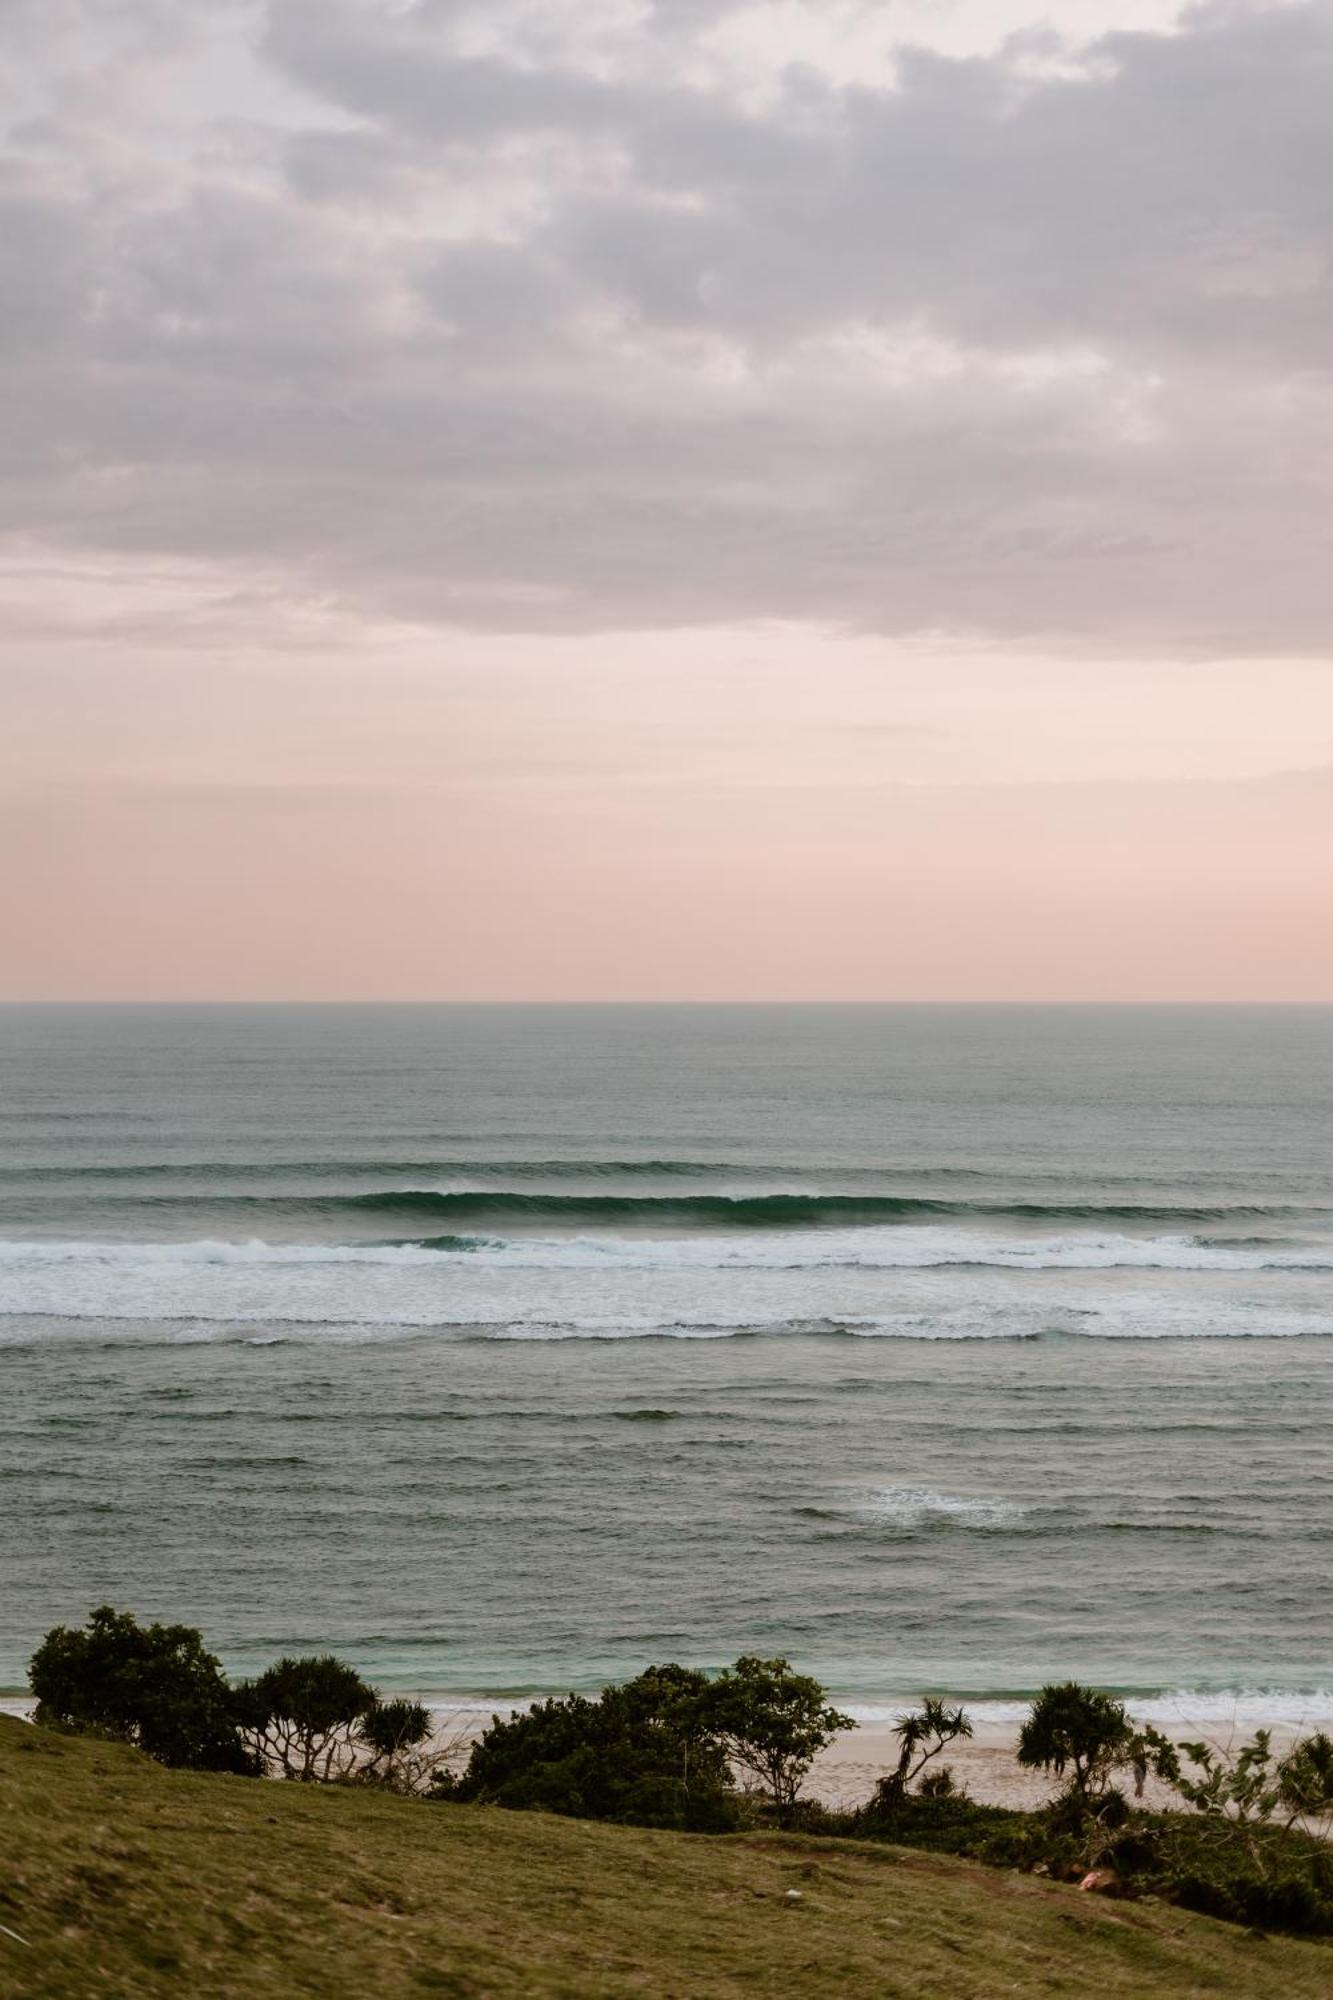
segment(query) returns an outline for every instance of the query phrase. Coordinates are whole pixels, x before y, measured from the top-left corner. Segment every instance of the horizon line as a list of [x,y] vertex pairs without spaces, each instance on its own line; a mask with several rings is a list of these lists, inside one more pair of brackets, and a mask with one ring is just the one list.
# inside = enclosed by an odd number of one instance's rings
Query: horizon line
[[250,1008],[273,1007],[308,1008],[611,1008],[965,1008],[1061,1007],[1066,1008],[1333,1008],[1333,997],[1256,997],[1159,996],[1105,997],[1032,996],[1021,998],[993,996],[956,996],[851,998],[831,996],[808,996],[799,998],[679,996],[624,998],[585,996],[535,998],[509,997],[338,997],[263,995],[236,997],[143,995],[128,997],[0,996],[0,1009],[37,1008]]

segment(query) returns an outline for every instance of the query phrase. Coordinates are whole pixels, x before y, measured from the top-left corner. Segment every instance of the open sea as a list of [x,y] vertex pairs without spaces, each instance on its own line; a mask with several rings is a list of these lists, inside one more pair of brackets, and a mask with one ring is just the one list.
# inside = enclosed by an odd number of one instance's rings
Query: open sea
[[792,1006],[20,1007],[0,1008],[0,1689],[17,1690],[39,1635],[103,1602],[199,1626],[235,1672],[294,1648],[335,1648],[388,1689],[493,1697],[598,1684],[665,1657],[713,1667],[743,1651],[786,1652],[861,1709],[927,1688],[1003,1703],[1069,1674],[1144,1698],[1307,1718],[1333,1715],[1333,1008]]

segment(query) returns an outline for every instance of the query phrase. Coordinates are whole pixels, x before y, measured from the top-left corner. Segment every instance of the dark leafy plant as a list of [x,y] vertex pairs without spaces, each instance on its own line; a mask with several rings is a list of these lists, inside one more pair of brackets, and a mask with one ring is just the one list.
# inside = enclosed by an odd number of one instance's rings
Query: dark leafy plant
[[109,1736],[135,1744],[163,1764],[236,1772],[252,1772],[255,1766],[239,1735],[233,1696],[216,1658],[205,1649],[199,1631],[183,1625],[139,1624],[133,1616],[105,1605],[92,1611],[86,1629],[54,1628],[37,1649],[30,1664],[30,1684],[37,1701],[36,1720],[43,1725]]
[[918,1796],[924,1799],[936,1799],[958,1795],[959,1789],[956,1784],[952,1767],[943,1765],[925,1773],[921,1778],[918,1787]]
[[629,1683],[608,1688],[595,1700],[576,1695],[544,1701],[508,1719],[497,1718],[473,1748],[466,1770],[458,1780],[441,1780],[436,1796],[552,1811],[563,1815],[696,1830],[723,1830],[736,1822],[725,1752],[711,1728],[705,1709],[710,1686],[705,1675],[676,1665],[653,1666]]
[[1279,1766],[1278,1777],[1282,1804],[1293,1818],[1321,1820],[1333,1816],[1333,1739],[1321,1732],[1297,1742]]
[[1253,1813],[1243,1821],[1212,1809],[1195,1813],[1158,1815],[1128,1830],[1136,1853],[1130,1857],[1130,1873],[1136,1887],[1150,1890],[1210,1915],[1255,1926],[1333,1934],[1333,1846],[1303,1830]]
[[411,1793],[422,1789],[430,1780],[432,1760],[430,1751],[423,1749],[431,1735],[432,1719],[425,1705],[400,1699],[378,1702],[360,1718],[354,1741],[362,1754],[356,1768],[358,1776],[365,1782],[379,1784],[388,1789]]
[[1189,1764],[1197,1767],[1198,1777],[1182,1768],[1174,1782],[1182,1797],[1197,1810],[1212,1819],[1225,1819],[1239,1826],[1270,1819],[1282,1800],[1282,1782],[1274,1761],[1269,1730],[1261,1730],[1233,1756],[1201,1740],[1181,1744],[1181,1749]]
[[937,1698],[926,1697],[918,1709],[900,1716],[895,1726],[900,1748],[896,1767],[879,1782],[885,1805],[905,1796],[918,1779],[923,1793],[931,1786],[937,1793],[952,1789],[952,1774],[942,1786],[936,1782],[946,1774],[942,1769],[928,1774],[925,1768],[953,1742],[970,1739],[974,1732],[963,1706],[950,1707]]
[[797,1673],[785,1658],[742,1657],[711,1684],[706,1703],[707,1719],[733,1763],[756,1778],[770,1799],[780,1825],[790,1825],[802,1784],[816,1755],[841,1731],[854,1727],[854,1720],[827,1704],[824,1688],[813,1677]]
[[1025,1767],[1046,1769],[1062,1779],[1068,1770],[1070,1802],[1088,1808],[1109,1795],[1113,1774],[1119,1769],[1132,1771],[1136,1793],[1141,1797],[1149,1771],[1173,1781],[1179,1767],[1173,1745],[1154,1728],[1135,1729],[1122,1703],[1112,1696],[1074,1682],[1047,1685],[1040,1691],[1020,1732],[1016,1761]]
[[361,1759],[359,1741],[363,1724],[379,1704],[375,1692],[351,1666],[331,1655],[283,1658],[237,1691],[236,1701],[246,1743],[262,1768],[292,1780],[327,1782],[352,1775]]
[[1021,1837],[1021,1846],[1001,1856],[1002,1864],[1018,1866],[1044,1857],[1049,1843],[1048,1831],[1037,1815],[976,1802],[961,1791],[891,1793],[882,1783],[842,1830],[857,1837],[889,1840],[896,1844],[961,1855],[979,1855],[995,1838]]

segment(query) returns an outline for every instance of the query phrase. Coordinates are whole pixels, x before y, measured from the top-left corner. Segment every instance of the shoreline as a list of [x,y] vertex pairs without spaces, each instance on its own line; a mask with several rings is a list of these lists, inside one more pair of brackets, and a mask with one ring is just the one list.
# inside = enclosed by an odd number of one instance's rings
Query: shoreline
[[[1261,1727],[1270,1730],[1275,1755],[1284,1756],[1299,1738],[1329,1725],[1330,1697],[1322,1693],[1311,1696],[1303,1715],[1300,1696],[1162,1697],[1125,1702],[1133,1720],[1153,1723],[1176,1744],[1202,1739],[1223,1753],[1232,1753]],[[932,1767],[949,1766],[959,1787],[979,1803],[1029,1811],[1047,1803],[1059,1787],[1048,1774],[1016,1764],[1017,1736],[1029,1703],[1016,1699],[964,1705],[973,1726],[973,1738],[951,1745]],[[841,1734],[816,1758],[804,1788],[806,1796],[832,1808],[850,1808],[869,1800],[877,1782],[897,1762],[896,1716],[915,1704],[910,1695],[899,1702],[848,1703],[844,1711],[855,1715],[856,1728]],[[418,1695],[433,1715],[432,1748],[442,1761],[457,1767],[494,1716],[519,1714],[531,1702],[437,1693]],[[1179,1808],[1181,1802],[1168,1786],[1149,1778],[1142,1802],[1151,1809]],[[33,1703],[30,1696],[0,1695],[0,1712],[30,1720]]]
[[[928,1768],[950,1767],[958,1787],[979,1803],[1027,1810],[1044,1806],[1061,1787],[1045,1771],[1024,1769],[1015,1761],[1021,1721],[986,1717],[968,1709],[974,1732],[972,1738],[952,1744]],[[816,1759],[805,1788],[809,1796],[830,1807],[849,1808],[869,1799],[879,1778],[897,1762],[898,1742],[891,1720],[859,1720],[856,1729],[841,1735]],[[1153,1720],[1175,1744],[1202,1739],[1223,1752],[1233,1751],[1259,1728],[1269,1728],[1276,1756],[1284,1756],[1298,1739],[1318,1725],[1273,1719],[1242,1723],[1182,1714],[1166,1722],[1139,1714],[1133,1704],[1125,1704],[1134,1720]],[[1151,1776],[1146,1782],[1142,1802],[1148,1809],[1181,1808],[1179,1794]]]
[[[1328,1725],[1332,1704],[1326,1692],[1312,1697],[1304,1714],[1299,1697],[1214,1699],[1153,1698],[1125,1703],[1132,1720],[1156,1725],[1174,1743],[1203,1740],[1222,1753],[1233,1753],[1259,1729],[1269,1729],[1275,1754],[1283,1757],[1300,1738]],[[1017,1765],[1017,1739],[1030,1702],[1016,1699],[963,1705],[973,1726],[973,1737],[951,1745],[931,1767],[949,1766],[959,1787],[980,1803],[1027,1810],[1045,1805],[1060,1787],[1048,1774]],[[829,1807],[848,1808],[868,1801],[879,1779],[896,1764],[898,1747],[894,1721],[921,1698],[906,1696],[899,1703],[845,1704],[844,1712],[854,1715],[857,1727],[840,1735],[816,1758],[804,1788],[805,1795]],[[529,1702],[473,1702],[437,1696],[423,1697],[437,1723],[433,1740],[450,1762],[458,1761],[495,1716],[520,1713]],[[1180,1808],[1181,1801],[1168,1785],[1149,1778],[1142,1800],[1148,1808]]]

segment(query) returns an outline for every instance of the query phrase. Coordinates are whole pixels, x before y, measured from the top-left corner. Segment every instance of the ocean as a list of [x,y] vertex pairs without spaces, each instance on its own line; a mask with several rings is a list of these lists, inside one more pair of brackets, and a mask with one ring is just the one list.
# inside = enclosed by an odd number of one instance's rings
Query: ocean
[[1078,1676],[1150,1702],[1332,1717],[1333,1008],[960,1006],[183,1006],[0,1009],[0,1687],[16,1691],[40,1634],[102,1602],[200,1626],[234,1672],[294,1649],[336,1649],[385,1687],[487,1701],[600,1683],[666,1657],[713,1667],[744,1651],[785,1652],[862,1712],[924,1689],[1011,1704],[1051,1677]]

